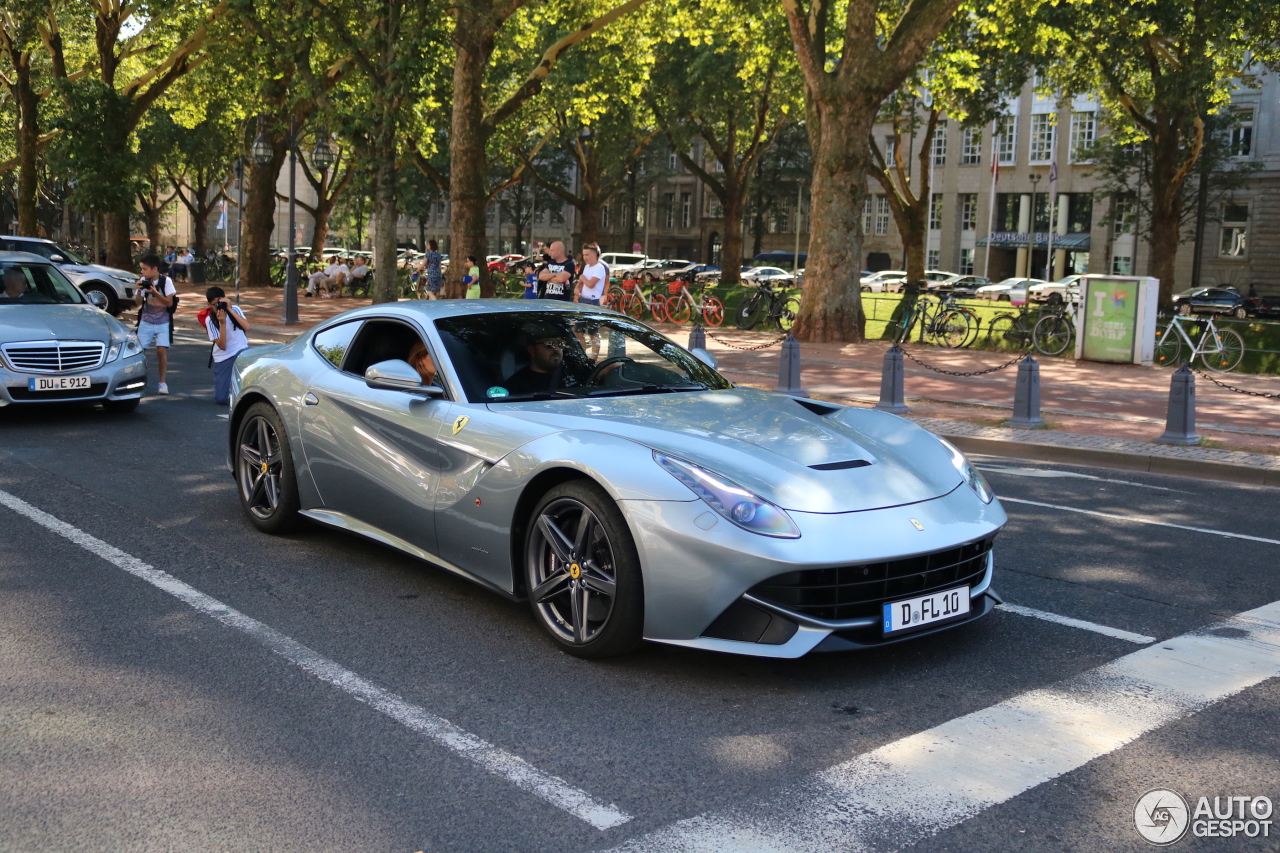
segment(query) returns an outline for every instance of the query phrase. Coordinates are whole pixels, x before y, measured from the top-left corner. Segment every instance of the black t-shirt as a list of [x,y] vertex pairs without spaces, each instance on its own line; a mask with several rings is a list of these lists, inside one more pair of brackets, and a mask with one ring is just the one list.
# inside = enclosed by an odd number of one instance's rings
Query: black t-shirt
[[576,267],[571,257],[567,257],[562,261],[551,260],[546,263],[545,268],[553,274],[564,272],[570,274],[567,282],[540,281],[538,289],[539,298],[573,301],[574,279],[576,275]]
[[560,367],[550,373],[534,371],[531,366],[527,366],[513,373],[505,382],[505,386],[511,394],[522,394],[553,391],[557,389],[562,372]]

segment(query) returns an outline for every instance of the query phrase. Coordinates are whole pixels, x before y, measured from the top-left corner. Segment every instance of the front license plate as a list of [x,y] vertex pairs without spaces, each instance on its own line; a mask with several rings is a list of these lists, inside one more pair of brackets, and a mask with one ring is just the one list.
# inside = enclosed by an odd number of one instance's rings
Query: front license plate
[[64,377],[35,377],[29,378],[29,390],[36,392],[46,392],[90,388],[90,376],[66,376]]
[[888,634],[917,627],[967,614],[970,612],[970,599],[968,586],[961,587],[911,599],[883,604],[883,632]]

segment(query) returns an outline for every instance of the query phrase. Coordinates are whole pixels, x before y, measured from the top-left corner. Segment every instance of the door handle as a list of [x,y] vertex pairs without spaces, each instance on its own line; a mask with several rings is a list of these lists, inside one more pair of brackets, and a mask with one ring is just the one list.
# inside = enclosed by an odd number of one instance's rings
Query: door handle
[[320,400],[314,393],[309,392],[304,396],[303,401],[306,406],[313,406],[319,404]]

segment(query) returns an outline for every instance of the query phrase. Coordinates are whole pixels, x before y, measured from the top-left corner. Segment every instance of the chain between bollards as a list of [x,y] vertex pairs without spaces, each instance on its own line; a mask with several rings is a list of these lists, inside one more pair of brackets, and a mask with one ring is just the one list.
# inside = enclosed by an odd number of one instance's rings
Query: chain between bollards
[[[931,371],[946,375],[962,377],[980,376],[1000,371],[1020,362],[1031,350],[1026,350],[1008,361],[998,366],[982,370],[969,372],[952,371],[936,367],[921,360],[904,349],[903,354],[917,364]],[[899,346],[895,341],[894,346]]]
[[[1230,385],[1220,381],[1211,375],[1199,370],[1195,368],[1189,368],[1196,374],[1211,381],[1214,384],[1227,390],[1249,396],[1272,399],[1280,398],[1280,393],[1269,393],[1247,390]],[[1189,367],[1189,363],[1184,361],[1184,366]]]
[[739,346],[713,333],[705,332],[707,336],[724,346],[741,351],[756,351],[768,348],[784,342],[791,336],[789,332],[781,337],[761,344],[749,346]]

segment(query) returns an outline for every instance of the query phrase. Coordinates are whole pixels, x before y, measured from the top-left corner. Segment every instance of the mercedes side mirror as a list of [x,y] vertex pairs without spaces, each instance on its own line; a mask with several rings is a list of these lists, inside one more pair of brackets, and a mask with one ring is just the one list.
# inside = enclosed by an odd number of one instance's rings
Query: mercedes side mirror
[[433,385],[423,385],[421,375],[408,362],[401,360],[387,360],[370,366],[363,375],[367,386],[372,388],[405,392],[431,398],[441,398],[444,392],[441,387]]
[[99,291],[93,290],[85,293],[84,295],[87,301],[99,309],[105,311],[109,308],[107,296]]
[[55,253],[50,255],[50,260],[55,263],[64,263],[68,260],[64,256]]

